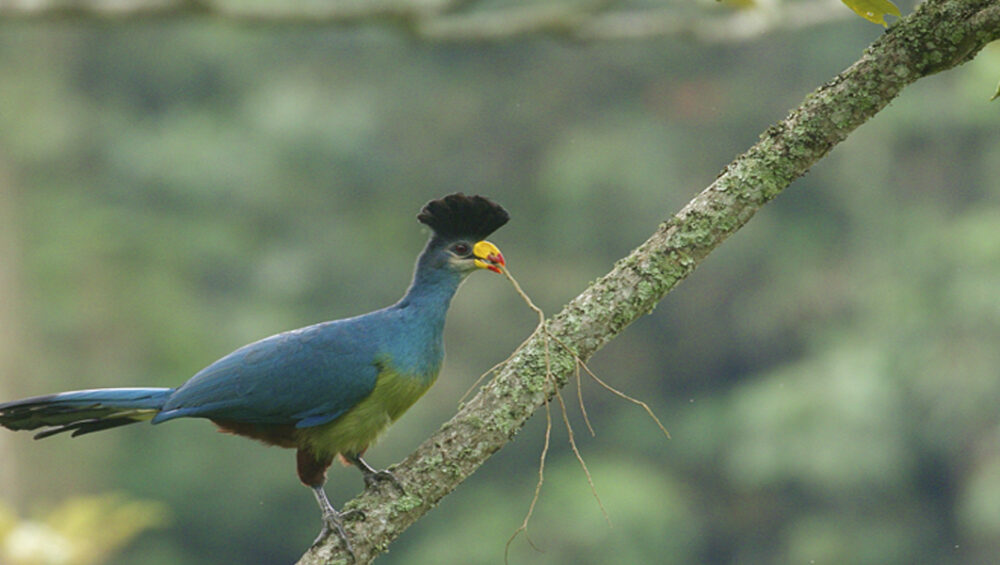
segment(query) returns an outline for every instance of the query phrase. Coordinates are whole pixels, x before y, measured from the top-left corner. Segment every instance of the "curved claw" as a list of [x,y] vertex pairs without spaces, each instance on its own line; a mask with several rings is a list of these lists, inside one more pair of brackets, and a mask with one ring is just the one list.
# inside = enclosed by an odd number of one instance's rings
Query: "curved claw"
[[313,489],[322,512],[323,528],[312,544],[313,548],[318,545],[330,535],[334,533],[338,536],[345,550],[351,557],[352,563],[357,561],[352,545],[342,523],[343,519],[365,519],[362,511],[356,509],[338,513],[329,502],[324,491],[321,486],[314,486]]
[[393,473],[387,470],[380,470],[364,474],[364,480],[367,488],[371,488],[376,487],[378,483],[385,481],[390,483],[403,495],[407,494]]
[[387,481],[393,484],[402,495],[406,494],[398,479],[388,470],[377,470],[372,467],[358,455],[343,455],[347,460],[361,470],[367,488],[373,488],[380,482]]
[[343,512],[339,513],[339,517],[343,520],[351,520],[349,521],[359,520],[363,521],[367,518],[365,512],[359,509],[351,509]]
[[328,515],[324,513],[323,519],[324,525],[321,531],[313,543],[313,547],[317,546],[322,542],[330,535],[335,533],[346,551],[350,555],[352,563],[357,561],[353,547],[341,523],[341,519],[346,514],[338,514]]

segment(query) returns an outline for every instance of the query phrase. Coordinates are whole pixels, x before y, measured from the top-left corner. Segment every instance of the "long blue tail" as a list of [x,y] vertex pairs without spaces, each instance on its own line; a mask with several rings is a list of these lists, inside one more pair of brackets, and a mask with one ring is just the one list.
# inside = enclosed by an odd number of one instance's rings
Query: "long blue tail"
[[43,428],[34,438],[39,439],[63,432],[72,431],[71,436],[75,436],[148,420],[157,414],[174,390],[169,388],[109,388],[66,392],[36,397],[0,404],[0,426],[13,430],[32,430]]

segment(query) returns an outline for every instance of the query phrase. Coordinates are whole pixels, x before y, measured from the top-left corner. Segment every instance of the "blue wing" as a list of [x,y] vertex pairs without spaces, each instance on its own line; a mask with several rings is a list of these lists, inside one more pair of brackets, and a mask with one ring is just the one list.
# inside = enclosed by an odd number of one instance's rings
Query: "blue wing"
[[319,324],[275,335],[245,346],[222,358],[199,372],[173,393],[152,422],[156,423],[180,417],[202,417],[227,421],[263,424],[295,425],[299,427],[315,426],[331,421],[365,398],[373,391],[379,370],[377,363],[378,342],[372,330],[376,325],[362,317]]

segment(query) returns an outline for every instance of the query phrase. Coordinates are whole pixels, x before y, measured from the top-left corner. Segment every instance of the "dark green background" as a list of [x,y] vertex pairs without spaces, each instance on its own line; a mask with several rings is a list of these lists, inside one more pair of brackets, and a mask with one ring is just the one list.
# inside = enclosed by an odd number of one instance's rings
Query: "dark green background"
[[[513,220],[493,237],[526,291],[551,314],[641,241],[808,93],[855,60],[882,29],[857,19],[727,46],[668,39],[584,44],[550,39],[523,39],[492,45],[423,43],[382,28],[243,28],[192,19],[127,25],[49,23],[0,25],[0,281],[0,398],[104,386],[173,386],[228,351],[270,333],[385,306],[401,295],[426,234],[413,217],[426,200],[457,190],[488,195],[507,206]],[[1000,75],[1000,50],[994,46],[958,70],[920,81],[760,213],[647,316],[597,354],[590,365],[608,382],[650,403],[674,437],[666,441],[641,410],[584,381],[584,397],[598,437],[590,438],[573,402],[570,407],[577,438],[614,527],[608,528],[557,422],[542,495],[530,528],[538,553],[520,539],[512,544],[511,563],[846,564],[993,563],[1000,541],[1000,102],[987,103]],[[75,440],[59,437],[35,444],[28,434],[2,436],[0,499],[28,517],[75,495],[116,490],[169,505],[171,525],[144,535],[112,562],[149,565],[293,562],[317,534],[320,519],[312,496],[295,478],[293,453],[217,434],[205,421],[180,421],[152,429],[144,424]],[[395,544],[379,563],[502,564],[505,541],[522,521],[534,490],[545,419],[537,415],[519,437]],[[399,460],[452,414],[461,395],[481,372],[505,357],[534,328],[534,317],[502,278],[483,272],[466,283],[453,305],[446,337],[449,357],[439,382],[368,455],[380,467]],[[327,488],[337,506],[363,487],[358,472],[334,467]]]

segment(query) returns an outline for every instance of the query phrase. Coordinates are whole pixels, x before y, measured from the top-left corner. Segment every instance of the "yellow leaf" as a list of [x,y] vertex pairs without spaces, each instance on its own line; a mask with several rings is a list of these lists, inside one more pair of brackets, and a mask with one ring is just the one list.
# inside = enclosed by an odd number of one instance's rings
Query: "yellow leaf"
[[887,27],[887,23],[884,18],[886,15],[901,16],[899,8],[889,0],[842,0],[842,2],[863,18],[874,23]]

